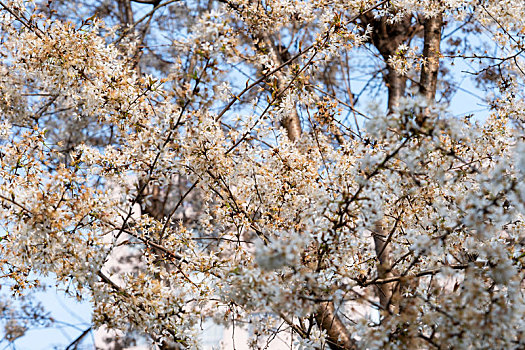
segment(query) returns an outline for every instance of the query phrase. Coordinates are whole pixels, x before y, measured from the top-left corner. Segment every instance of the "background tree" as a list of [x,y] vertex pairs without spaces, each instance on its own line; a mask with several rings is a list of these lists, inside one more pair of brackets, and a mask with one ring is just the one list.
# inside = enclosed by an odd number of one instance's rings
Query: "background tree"
[[[288,332],[293,347],[345,349],[378,348],[523,348],[522,248],[523,226],[523,65],[525,5],[520,2],[430,0],[366,1],[135,1],[95,2],[1,2],[0,155],[0,188],[3,279],[15,295],[26,295],[39,286],[34,276],[50,274],[79,298],[88,297],[94,302],[94,325],[144,334],[162,347],[190,347],[198,344],[198,326],[204,318],[229,326],[249,325],[253,348],[271,341],[278,332]],[[452,116],[448,106],[466,75],[474,80],[491,110],[484,120]],[[108,259],[124,248],[123,258],[135,257],[130,269],[108,268]],[[463,73],[451,67],[461,59],[471,70]],[[358,83],[355,75],[365,76],[369,82]],[[386,105],[375,97],[387,94]],[[369,317],[377,309],[380,319]]]

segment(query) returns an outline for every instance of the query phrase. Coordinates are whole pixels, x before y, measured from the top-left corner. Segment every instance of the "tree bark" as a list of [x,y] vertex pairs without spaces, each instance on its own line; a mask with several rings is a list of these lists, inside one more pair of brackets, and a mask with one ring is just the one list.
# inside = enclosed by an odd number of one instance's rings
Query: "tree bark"
[[121,24],[126,27],[128,26],[132,26],[134,21],[133,16],[133,14],[130,0],[118,0],[118,6]]
[[[372,25],[372,32],[371,39],[373,44],[377,49],[383,58],[386,64],[386,73],[384,77],[385,84],[388,90],[388,113],[392,113],[399,105],[400,99],[405,95],[407,78],[397,73],[388,63],[389,58],[395,55],[398,49],[401,44],[410,42],[411,38],[416,35],[420,28],[417,24],[412,24],[412,16],[407,16],[395,23],[389,23],[387,19],[383,17],[378,19],[371,14],[368,14],[362,17],[363,26]],[[391,248],[384,233],[382,221],[378,221],[373,225],[372,234],[377,262],[377,276],[381,279],[393,277],[392,266]],[[384,284],[377,286],[376,292],[379,298],[379,304],[383,310],[390,310],[394,300],[393,295],[394,289],[392,284]]]
[[[420,81],[420,92],[429,102],[433,102],[435,98],[437,87],[437,81],[439,69],[441,31],[443,24],[442,14],[437,15],[439,16],[427,18],[424,25],[424,41],[423,56],[426,60],[421,70]],[[419,115],[417,122],[421,125],[424,120],[424,115]]]
[[[378,261],[377,272],[379,279],[389,278],[394,276],[392,269],[391,247],[383,230],[381,221],[375,223],[374,229],[372,233],[376,255]],[[393,283],[386,283],[384,284],[380,284],[376,286],[381,308],[385,310],[389,310],[393,302]]]
[[346,327],[337,314],[333,301],[328,302],[324,302],[319,305],[315,316],[318,326],[322,329],[326,331],[328,344],[332,350],[353,350],[357,349],[356,343],[352,338]]
[[[294,107],[288,116],[284,116],[281,122],[282,126],[286,129],[288,137],[291,141],[296,141],[300,138],[302,131],[300,119],[296,107]],[[273,62],[278,65],[282,65],[286,61],[283,57],[282,53],[278,49],[273,40],[269,35],[264,34],[264,35],[259,36],[259,39],[263,41],[266,47],[269,52]],[[286,87],[285,82],[285,74],[281,71],[277,71],[275,75],[277,79],[277,88],[279,92]]]
[[395,55],[400,45],[408,42],[419,32],[420,28],[417,24],[412,24],[412,16],[406,16],[398,22],[390,23],[386,17],[375,18],[373,13],[368,13],[361,18],[363,27],[369,24],[372,28],[371,40],[373,44],[377,49],[385,61],[387,73],[383,77],[388,90],[388,111],[391,112],[399,105],[399,99],[405,95],[406,83],[407,79],[398,73],[388,65],[389,58]]

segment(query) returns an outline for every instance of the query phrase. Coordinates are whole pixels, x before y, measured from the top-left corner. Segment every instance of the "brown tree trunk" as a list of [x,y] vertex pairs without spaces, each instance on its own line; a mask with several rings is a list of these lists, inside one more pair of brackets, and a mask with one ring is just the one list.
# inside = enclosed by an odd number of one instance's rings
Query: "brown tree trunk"
[[329,301],[330,302],[323,302],[319,305],[315,316],[317,324],[321,329],[326,331],[328,344],[332,350],[353,350],[357,349],[356,343],[352,338],[346,327],[337,314],[337,311],[333,302]]
[[387,73],[383,77],[388,90],[388,111],[391,112],[399,105],[399,99],[405,95],[406,84],[407,78],[397,73],[388,63],[389,58],[395,55],[400,45],[404,43],[409,43],[413,36],[417,34],[421,29],[419,25],[412,23],[412,16],[406,16],[398,22],[390,23],[386,17],[375,18],[373,13],[368,13],[361,18],[363,26],[370,25],[372,28],[371,40],[373,44],[377,49],[385,61]]
[[133,16],[133,14],[130,0],[118,0],[118,6],[121,24],[125,27],[130,26],[132,26],[134,21]]
[[[372,233],[376,255],[377,260],[378,258],[377,274],[380,279],[383,279],[393,277],[392,266],[391,247],[387,240],[387,236],[384,232],[381,221],[375,223],[374,229]],[[385,310],[389,310],[394,301],[393,298],[393,283],[386,283],[384,284],[380,284],[376,286],[381,308]]]
[[437,86],[437,80],[439,68],[441,33],[443,22],[442,15],[437,15],[439,16],[429,18],[425,21],[424,28],[424,43],[423,56],[426,60],[426,64],[424,64],[421,71],[420,84],[420,91],[427,99],[432,100],[435,98]]
[[[441,13],[440,15],[426,19],[424,26],[424,43],[423,56],[426,60],[421,70],[420,83],[420,92],[429,102],[433,102],[435,98],[437,87],[437,81],[439,68],[441,33],[443,25],[443,19]],[[424,115],[419,115],[417,122],[421,125],[424,121]]]
[[387,67],[388,71],[385,77],[385,82],[388,89],[388,111],[391,112],[395,110],[399,105],[399,101],[401,97],[404,97],[406,88],[406,77],[400,75],[396,72],[391,67]]
[[[380,53],[386,64],[387,71],[384,75],[385,84],[388,90],[388,113],[392,113],[399,105],[399,101],[405,94],[407,78],[397,73],[388,63],[389,58],[395,55],[399,46],[404,43],[408,43],[420,28],[416,25],[412,23],[412,16],[407,16],[398,22],[390,24],[386,18],[374,18],[373,14],[369,14],[363,18],[363,24],[371,25],[373,30],[371,38],[374,45]],[[375,223],[372,234],[377,261],[377,276],[381,279],[393,277],[392,264],[391,248],[384,232],[382,220]],[[379,298],[379,304],[383,310],[390,310],[394,300],[393,290],[394,284],[382,284],[377,287],[377,294]]]
[[[288,138],[292,141],[296,141],[300,138],[302,131],[300,120],[297,110],[297,108],[293,108],[288,116],[284,116],[281,123],[287,132]],[[264,44],[266,50],[269,50],[271,56],[274,63],[278,65],[282,65],[286,60],[275,44],[273,39],[268,35],[262,35],[258,37]],[[284,73],[280,70],[275,73],[277,80],[277,93],[280,93],[286,86],[286,82]]]

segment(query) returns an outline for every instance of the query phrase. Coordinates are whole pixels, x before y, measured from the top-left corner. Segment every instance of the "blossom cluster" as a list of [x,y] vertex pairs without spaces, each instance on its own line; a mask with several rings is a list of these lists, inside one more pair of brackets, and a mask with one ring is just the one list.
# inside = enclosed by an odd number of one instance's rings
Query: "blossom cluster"
[[[409,90],[390,110],[360,114],[365,123],[355,120],[355,130],[342,115],[343,105],[357,115],[353,95],[348,103],[338,98],[336,90],[323,91],[332,79],[343,79],[345,72],[328,76],[347,51],[358,50],[377,38],[369,26],[357,27],[367,11],[389,19],[381,24],[393,25],[411,12],[426,19],[445,14],[451,22],[470,14],[479,25],[495,28],[494,40],[506,50],[524,50],[516,31],[523,26],[525,7],[514,1],[318,1],[253,1],[231,0],[196,15],[186,36],[168,44],[177,58],[169,69],[140,70],[136,60],[141,44],[133,39],[124,49],[103,34],[112,30],[96,17],[78,24],[48,18],[31,3],[8,1],[0,14],[0,274],[11,283],[13,294],[25,295],[38,285],[34,275],[54,276],[59,284],[71,286],[70,293],[94,302],[94,325],[145,333],[157,344],[176,342],[188,348],[199,347],[198,325],[206,318],[225,325],[249,323],[252,348],[272,340],[283,322],[298,348],[322,348],[350,334],[351,344],[365,348],[522,348],[525,343],[525,304],[522,296],[525,198],[525,142],[522,135],[525,118],[519,56],[501,62],[502,73],[492,113],[483,121],[454,117],[446,105]],[[420,69],[394,57],[385,65],[410,77]],[[256,77],[242,83],[226,69],[230,64],[253,70]],[[340,337],[322,320],[333,309]],[[397,49],[419,60],[418,48],[407,43]],[[126,261],[128,269],[110,265],[115,256]],[[380,293],[385,285],[392,289],[387,305]],[[299,131],[287,125],[298,117]],[[12,327],[12,339],[21,335]],[[296,48],[296,58],[286,55]],[[516,4],[515,12],[503,11]]]

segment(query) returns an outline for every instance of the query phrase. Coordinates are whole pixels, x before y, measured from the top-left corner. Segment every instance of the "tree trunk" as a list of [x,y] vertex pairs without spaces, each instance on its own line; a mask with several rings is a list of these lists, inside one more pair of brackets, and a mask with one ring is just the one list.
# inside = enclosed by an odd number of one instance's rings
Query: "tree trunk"
[[[287,132],[288,138],[292,141],[296,141],[300,138],[302,131],[300,120],[297,110],[297,108],[293,108],[288,116],[284,116],[281,123]],[[282,53],[280,53],[272,38],[268,35],[265,34],[258,37],[264,44],[266,46],[265,49],[269,50],[271,56],[274,63],[280,66],[286,61],[283,57]],[[285,74],[281,71],[277,71],[275,75],[277,79],[277,93],[279,93],[286,87]]]
[[324,302],[319,305],[315,316],[317,324],[321,329],[326,331],[328,344],[332,350],[354,350],[358,348],[355,343],[344,324],[337,314],[337,311],[333,302],[329,301],[330,302]]
[[[391,248],[387,240],[387,236],[384,232],[381,221],[375,223],[374,229],[372,233],[376,255],[377,260],[378,258],[377,274],[380,279],[390,278],[394,276],[392,269]],[[383,284],[380,284],[376,286],[381,307],[385,310],[389,310],[393,302],[393,283],[387,283]]]
[[[435,98],[437,87],[437,81],[439,69],[440,50],[441,32],[443,24],[442,14],[426,19],[424,26],[424,44],[423,55],[426,61],[421,70],[420,83],[420,92],[429,102],[433,102]],[[424,115],[419,115],[417,122],[421,125],[424,121]]]
[[[412,23],[412,16],[407,16],[398,22],[394,23],[389,23],[386,18],[375,19],[372,14],[368,14],[363,20],[365,24],[371,25],[373,29],[371,38],[374,45],[378,50],[386,63],[386,73],[384,77],[385,84],[388,90],[388,113],[392,113],[399,105],[400,100],[405,94],[407,78],[399,74],[388,64],[389,58],[395,55],[399,46],[404,43],[408,43],[418,30],[418,26]],[[377,221],[372,230],[372,234],[377,261],[377,276],[381,279],[393,277],[392,264],[391,249],[383,228],[383,221]],[[393,303],[394,284],[383,284],[376,287],[379,300],[379,304],[383,310],[390,310]]]

